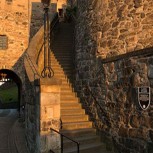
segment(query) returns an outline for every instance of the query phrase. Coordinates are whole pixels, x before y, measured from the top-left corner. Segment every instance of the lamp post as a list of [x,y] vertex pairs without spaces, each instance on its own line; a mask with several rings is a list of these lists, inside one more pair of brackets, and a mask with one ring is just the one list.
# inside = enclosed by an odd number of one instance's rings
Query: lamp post
[[54,76],[54,73],[51,67],[51,63],[50,48],[50,37],[49,22],[49,17],[48,13],[50,2],[52,0],[41,0],[42,3],[44,7],[44,67],[41,73],[41,76],[44,78],[48,78],[46,77],[50,78]]

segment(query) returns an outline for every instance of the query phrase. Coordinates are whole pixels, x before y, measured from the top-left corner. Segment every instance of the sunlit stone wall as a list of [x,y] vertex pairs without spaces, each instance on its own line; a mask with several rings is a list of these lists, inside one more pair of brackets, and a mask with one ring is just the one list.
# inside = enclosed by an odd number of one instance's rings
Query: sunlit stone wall
[[153,11],[152,13],[153,5],[153,1],[151,0],[98,0],[90,0],[86,1],[78,0],[78,11],[79,15],[78,22],[78,27],[80,28],[78,32],[78,38],[81,39],[81,43],[93,48],[96,54],[104,58],[110,57],[141,49],[151,47],[153,46]]
[[[116,148],[116,152],[133,153],[153,152],[153,130],[152,121],[153,105],[152,100],[153,96],[153,82],[152,55],[153,38],[152,40],[153,23],[152,12],[153,4],[152,0],[105,0],[101,1],[95,0],[78,0],[78,6],[76,30],[75,58],[76,62],[76,89],[79,93],[82,102],[87,112],[94,123],[95,127],[100,130],[103,135],[102,137],[106,142],[108,139],[108,146]],[[138,87],[143,87],[146,86],[150,87],[151,91],[150,107],[145,111],[140,108],[138,100]],[[86,86],[89,86],[95,98],[101,106],[102,110],[93,102],[94,100],[91,95],[85,90]]]
[[14,0],[9,2],[9,0],[7,3],[7,0],[1,0],[0,3],[0,35],[6,35],[8,38],[8,48],[5,50],[0,50],[0,59],[1,57],[0,64],[0,68],[5,67],[9,69],[11,69],[11,67],[15,66],[19,59],[22,55],[28,46],[28,22],[28,6],[27,1]]

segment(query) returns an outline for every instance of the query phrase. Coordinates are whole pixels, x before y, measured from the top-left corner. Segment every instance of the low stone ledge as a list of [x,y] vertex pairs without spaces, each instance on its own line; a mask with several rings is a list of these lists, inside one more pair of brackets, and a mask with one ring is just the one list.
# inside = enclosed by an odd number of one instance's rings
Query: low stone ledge
[[38,79],[35,80],[34,83],[36,86],[45,85],[61,85],[62,84],[62,80],[58,79],[54,77],[49,79],[48,78],[44,78]]

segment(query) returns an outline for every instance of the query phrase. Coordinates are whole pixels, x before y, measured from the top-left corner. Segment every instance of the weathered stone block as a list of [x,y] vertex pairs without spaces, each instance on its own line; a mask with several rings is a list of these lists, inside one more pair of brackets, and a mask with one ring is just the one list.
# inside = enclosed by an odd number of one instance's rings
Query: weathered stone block
[[133,138],[138,138],[138,129],[129,129],[129,136]]
[[132,117],[131,115],[130,124],[131,126],[137,128],[141,127],[140,126],[139,116],[133,115]]
[[141,6],[142,4],[142,0],[134,0],[135,6],[137,8]]
[[151,79],[153,79],[153,65],[149,65],[148,72],[148,77]]
[[150,128],[150,117],[148,116],[140,116],[140,120],[139,118],[140,122],[140,125],[145,127]]
[[128,137],[129,133],[128,135],[129,129],[126,127],[121,126],[119,129],[119,133],[118,131],[119,135],[119,136],[124,137]]
[[138,138],[143,140],[147,140],[147,137],[148,133],[147,129],[143,128],[144,129],[129,129],[129,136],[133,138]]
[[140,84],[140,78],[141,80],[139,73],[136,73],[133,77],[132,86],[134,87],[138,87]]
[[103,26],[102,32],[103,31],[104,32],[108,31],[109,28],[110,30],[111,26],[109,22],[106,22]]

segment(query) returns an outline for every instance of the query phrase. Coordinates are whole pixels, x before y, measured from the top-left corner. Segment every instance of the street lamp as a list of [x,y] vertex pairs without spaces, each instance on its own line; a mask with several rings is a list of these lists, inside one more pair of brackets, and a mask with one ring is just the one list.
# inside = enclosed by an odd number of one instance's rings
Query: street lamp
[[41,76],[44,78],[48,77],[49,78],[53,77],[54,75],[54,73],[51,67],[51,63],[50,48],[50,37],[49,22],[49,17],[48,13],[49,7],[51,0],[41,0],[42,3],[44,7],[44,67],[41,73]]

